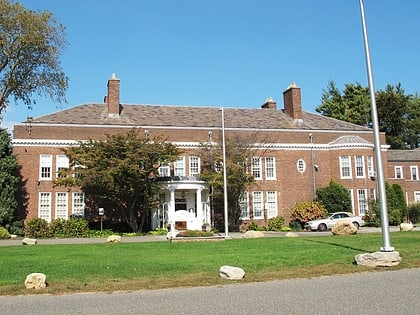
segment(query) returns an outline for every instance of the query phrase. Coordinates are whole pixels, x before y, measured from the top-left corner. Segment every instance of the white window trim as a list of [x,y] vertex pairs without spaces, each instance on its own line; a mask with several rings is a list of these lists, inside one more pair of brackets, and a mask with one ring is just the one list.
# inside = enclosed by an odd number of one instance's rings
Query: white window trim
[[[261,157],[254,157],[252,158],[251,169],[251,173],[255,180],[262,180],[262,166]],[[255,177],[254,174],[254,169],[257,170],[259,170],[259,177]],[[254,161],[258,161],[258,163],[256,164],[254,164]],[[254,167],[254,165],[256,166],[258,167]]]
[[[66,219],[64,220],[68,219],[68,193],[66,192],[56,192],[55,201],[55,218]],[[59,209],[59,205],[58,200],[59,202],[59,195],[61,195],[62,193],[65,197],[65,208],[63,209]],[[62,210],[64,210],[64,216],[58,212]]]
[[[360,215],[364,215],[368,209],[368,200],[367,189],[357,189],[357,196],[358,210],[358,214]],[[361,192],[362,190],[365,198],[363,199],[365,200],[361,200],[360,198],[361,194],[358,192]],[[365,206],[365,209],[361,209],[361,206]]]
[[[277,192],[275,191],[267,191],[266,194],[266,200],[267,200],[265,208],[266,208],[267,212],[267,219],[273,218],[278,216],[277,196]],[[273,202],[269,202],[269,196],[273,196],[274,198],[275,199],[271,201]]]
[[56,155],[56,177],[58,177],[59,170],[65,168],[69,168],[69,160],[67,156],[65,155]]
[[[276,180],[276,161],[275,157],[265,157],[265,165],[266,179],[269,180]],[[268,169],[269,171],[267,160],[270,159],[272,160],[272,167],[271,165],[272,171],[273,176],[268,176]]]
[[[397,179],[402,179],[404,178],[403,173],[403,167],[401,166],[394,166],[394,178]],[[397,170],[400,170],[401,177],[397,177]]]
[[[84,211],[85,207],[85,197],[83,192],[73,192],[72,195],[72,215],[80,215],[84,217],[85,213]],[[81,195],[83,198],[83,204],[81,205],[83,209],[82,208],[82,213],[78,212],[76,212],[75,203],[75,196],[77,195]]]
[[170,177],[170,168],[169,164],[165,163],[164,163],[162,164],[161,164],[158,170],[159,176],[160,177]]
[[[351,179],[352,177],[352,172],[351,157],[349,156],[340,156],[339,158],[340,176],[341,179]],[[349,168],[349,174],[348,176],[344,176],[343,173],[343,160],[347,160],[348,162],[348,166],[345,166]]]
[[[39,180],[52,180],[52,155],[50,154],[42,154],[40,155],[39,172]],[[42,177],[42,168],[45,167],[50,169],[49,173],[49,177]]]
[[367,164],[368,176],[372,178],[372,177],[376,177],[376,173],[374,169],[373,158],[372,156],[368,156],[366,157],[367,159]]
[[[252,208],[253,214],[253,218],[256,219],[264,219],[264,202],[263,197],[264,199],[263,192],[261,191],[255,191],[251,193],[254,195],[253,196],[253,200],[252,202],[253,206]],[[259,205],[261,209],[261,215],[257,216],[255,213],[256,205]],[[257,194],[261,196],[261,198],[260,202],[256,203],[256,199],[255,197]]]
[[299,173],[303,174],[305,172],[306,168],[306,164],[304,160],[303,159],[299,159],[296,163],[296,167]]
[[[362,156],[356,155],[358,156],[354,156],[354,162],[355,172],[356,178],[366,178],[366,169],[365,165],[364,156]],[[358,165],[357,161],[358,159],[359,158],[360,158],[362,163],[361,168],[362,166],[362,175],[358,175],[357,169]]]
[[[250,216],[249,197],[249,193],[250,192],[246,191],[240,196],[239,206],[240,204],[241,213],[241,217],[239,217],[243,220],[249,220]],[[247,214],[244,216],[243,217],[244,212]],[[245,207],[245,211],[244,210]]]
[[[44,219],[49,223],[51,222],[51,218],[52,202],[51,192],[39,192],[38,197],[38,218]],[[45,205],[41,203],[42,198],[40,197],[43,195],[48,196],[48,204],[45,204]],[[48,212],[48,216],[43,213],[42,212],[43,209],[46,212]],[[45,208],[42,208],[41,210],[41,206],[45,206]]]
[[414,191],[413,194],[414,202],[420,202],[420,191]]
[[[411,180],[419,180],[419,178],[418,167],[416,166],[410,166],[410,176]],[[416,177],[418,178],[414,179],[413,176],[413,169],[415,169]]]
[[[189,159],[189,174],[190,176],[194,176],[200,174],[200,157],[196,156],[190,156]],[[191,161],[195,160],[193,159],[197,159],[197,171],[193,171],[192,166],[192,165],[196,163]]]
[[[174,176],[185,176],[185,156],[180,156],[178,160],[174,162]],[[181,174],[177,172],[181,171],[179,170],[182,170]]]

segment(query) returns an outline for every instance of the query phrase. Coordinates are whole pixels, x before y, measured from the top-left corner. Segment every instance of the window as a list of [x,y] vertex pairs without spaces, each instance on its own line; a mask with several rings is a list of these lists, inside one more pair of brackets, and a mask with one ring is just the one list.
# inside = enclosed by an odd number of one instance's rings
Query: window
[[174,176],[185,176],[185,157],[179,157],[179,158],[174,164]]
[[374,188],[370,188],[369,191],[369,199],[373,201],[376,200],[376,192]]
[[368,208],[367,195],[366,189],[358,189],[357,191],[358,201],[358,205],[359,215],[364,215],[366,212]]
[[416,202],[420,202],[420,191],[414,191],[414,201]]
[[59,175],[60,170],[65,169],[67,169],[69,166],[69,160],[67,156],[65,155],[57,155],[56,158],[56,177],[60,176]]
[[356,178],[364,178],[365,176],[365,172],[364,157],[362,156],[355,156],[355,164]]
[[51,220],[51,193],[47,192],[40,192],[39,195],[39,200],[38,205],[39,203],[38,213],[38,217],[45,220],[48,222],[52,221]]
[[82,192],[74,192],[73,195],[72,200],[73,200],[72,204],[73,206],[72,211],[72,215],[78,217],[84,217],[84,210],[85,206],[84,197],[84,193]]
[[373,157],[371,156],[367,156],[367,164],[368,176],[371,177],[376,177],[376,174],[374,170],[373,163]]
[[418,167],[416,166],[410,166],[411,178],[411,180],[418,180]]
[[241,218],[244,219],[248,219],[249,217],[249,193],[247,192],[243,192],[245,193],[242,193],[239,200],[239,204],[241,212]]
[[40,179],[43,180],[51,180],[52,178],[52,155],[41,155],[40,158]]
[[266,205],[267,213],[267,218],[269,219],[275,217],[277,217],[278,213],[277,208],[277,192],[275,191],[268,191],[267,194],[267,201]]
[[263,205],[262,192],[260,191],[256,191],[254,192],[253,193],[253,216],[255,219],[259,219],[263,218]]
[[67,219],[68,217],[68,193],[64,192],[57,192],[56,195],[56,211],[55,218],[58,219]]
[[265,159],[265,163],[266,179],[270,180],[274,180],[276,179],[275,164],[275,158],[273,157],[266,157]]
[[403,177],[403,171],[402,166],[395,166],[394,169],[395,178],[398,179],[402,179]]
[[192,176],[196,175],[200,173],[200,158],[196,156],[193,156],[189,157],[189,175]]
[[349,189],[347,190],[348,192],[350,197],[352,209],[353,214],[355,211],[355,206],[353,193],[353,189]]
[[297,169],[299,173],[301,173],[305,172],[306,168],[306,164],[304,160],[303,159],[299,159],[297,162]]
[[166,163],[162,164],[161,164],[158,171],[159,171],[159,176],[162,177],[170,177],[170,166]]
[[255,157],[252,158],[252,163],[251,168],[252,174],[255,180],[256,179],[261,179],[261,158]]
[[343,156],[339,158],[340,164],[340,177],[343,179],[352,177],[351,170],[351,164],[350,157],[348,156]]

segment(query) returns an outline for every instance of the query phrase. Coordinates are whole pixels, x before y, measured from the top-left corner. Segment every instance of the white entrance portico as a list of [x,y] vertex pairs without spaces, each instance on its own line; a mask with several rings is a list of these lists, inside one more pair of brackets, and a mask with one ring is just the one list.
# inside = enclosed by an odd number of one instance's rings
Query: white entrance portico
[[160,227],[164,228],[168,226],[174,227],[178,230],[188,229],[189,230],[201,230],[204,223],[211,224],[211,217],[209,203],[209,190],[205,182],[199,180],[195,177],[177,177],[167,181],[161,182],[162,187],[159,194],[159,206],[152,215],[152,230]]

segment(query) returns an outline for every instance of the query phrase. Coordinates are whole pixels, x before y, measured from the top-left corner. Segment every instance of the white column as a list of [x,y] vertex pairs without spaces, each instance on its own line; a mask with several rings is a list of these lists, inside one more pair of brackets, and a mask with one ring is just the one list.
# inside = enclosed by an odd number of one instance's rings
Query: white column
[[175,193],[176,187],[174,186],[169,186],[168,188],[170,192],[170,198],[168,206],[168,221],[171,227],[171,233],[173,239],[176,235],[175,230],[175,223],[174,219],[175,215]]
[[204,221],[204,211],[202,201],[202,193],[203,187],[199,187],[197,190],[196,194],[197,214],[197,222],[199,226],[198,228],[201,228],[201,226]]

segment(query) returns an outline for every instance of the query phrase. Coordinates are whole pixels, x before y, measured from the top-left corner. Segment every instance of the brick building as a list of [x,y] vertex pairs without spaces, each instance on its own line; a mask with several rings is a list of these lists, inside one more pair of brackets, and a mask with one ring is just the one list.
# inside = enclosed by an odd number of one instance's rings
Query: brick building
[[[268,218],[280,215],[289,220],[290,210],[297,202],[313,200],[316,188],[327,186],[332,179],[347,188],[351,196],[354,214],[361,215],[366,211],[368,198],[375,198],[376,190],[373,136],[371,129],[315,114],[303,111],[301,101],[301,89],[293,83],[283,93],[284,108],[278,108],[276,101],[269,97],[261,106],[247,109],[207,107],[132,104],[125,104],[120,101],[120,81],[114,74],[108,81],[106,96],[103,103],[85,104],[40,117],[32,118],[14,126],[14,151],[17,155],[27,194],[26,199],[27,217],[41,217],[49,221],[58,218],[67,218],[73,214],[85,215],[84,193],[80,190],[54,186],[53,181],[59,169],[68,166],[68,158],[62,154],[61,148],[89,139],[104,139],[106,134],[126,133],[130,128],[137,128],[146,134],[164,137],[185,151],[176,163],[161,169],[162,177],[167,177],[167,181],[162,180],[162,189],[159,195],[160,205],[153,215],[152,228],[164,225],[171,221],[184,222],[188,228],[200,228],[201,224],[212,219],[209,206],[209,187],[197,176],[200,172],[200,158],[195,154],[201,143],[212,141],[211,137],[222,139],[222,112],[226,139],[239,135],[253,140],[253,148],[263,150],[265,155],[253,158],[251,171],[255,178],[255,184],[241,199],[243,221],[252,220],[262,223]],[[389,170],[385,137],[381,134],[383,162],[385,170]]]

